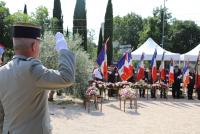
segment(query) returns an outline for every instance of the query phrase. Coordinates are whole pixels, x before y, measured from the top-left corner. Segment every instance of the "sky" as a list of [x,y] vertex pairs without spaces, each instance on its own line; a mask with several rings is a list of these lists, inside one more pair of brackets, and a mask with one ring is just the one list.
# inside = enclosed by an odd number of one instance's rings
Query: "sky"
[[[119,15],[120,16],[124,16],[129,13],[133,12],[145,18],[149,16],[152,16],[152,12],[154,8],[159,7],[164,5],[164,0],[112,0],[113,8],[113,15],[115,16]],[[200,25],[200,9],[199,11],[200,0],[165,0],[165,5],[168,9],[171,14],[172,12],[172,17],[181,20],[192,20],[196,22],[196,23]],[[97,43],[98,39],[99,31],[101,24],[104,20],[105,13],[108,0],[86,0],[87,16],[87,23],[88,29],[93,29],[95,32],[95,42]],[[27,6],[28,15],[32,13],[30,12],[34,12],[37,7],[42,5],[48,8],[49,13],[50,17],[52,17],[52,13],[54,0],[2,0],[5,2],[11,13],[17,12],[18,10],[22,10],[23,12],[24,6],[25,3]],[[73,25],[73,16],[76,0],[59,0],[61,1],[62,11],[64,19],[64,29],[68,29],[66,28],[72,29]]]

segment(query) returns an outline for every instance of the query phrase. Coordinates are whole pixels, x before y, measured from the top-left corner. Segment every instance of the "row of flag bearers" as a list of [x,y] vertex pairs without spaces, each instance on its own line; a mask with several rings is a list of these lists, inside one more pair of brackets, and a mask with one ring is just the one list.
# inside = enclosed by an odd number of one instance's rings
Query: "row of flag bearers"
[[[189,68],[189,62],[186,63],[182,71],[177,67],[179,66],[174,66],[173,59],[171,59],[170,64],[169,70],[168,72],[165,68],[164,61],[165,52],[163,53],[160,66],[158,70],[157,69],[156,62],[157,50],[155,49],[151,62],[150,68],[149,72],[151,75],[152,84],[158,81],[167,83],[170,86],[172,86],[172,94],[173,98],[180,98],[181,91],[180,90],[180,84],[183,83],[183,88],[188,88],[188,99],[192,99],[191,89],[193,92],[194,84],[198,95],[198,99],[200,99],[200,56],[198,56],[197,61],[196,68],[195,66],[196,74],[190,71]],[[136,73],[135,76],[134,75],[134,68],[132,64],[132,59],[131,52],[125,52],[125,53],[120,60],[119,60],[117,65],[118,73],[122,81],[126,81],[130,79],[131,77],[135,77],[137,81],[144,79],[145,75],[144,57],[145,53],[142,53],[141,58],[136,69]],[[106,82],[108,79],[108,74],[107,53],[107,42],[109,41],[109,37],[105,43],[97,58],[97,63],[99,66],[104,79]]]

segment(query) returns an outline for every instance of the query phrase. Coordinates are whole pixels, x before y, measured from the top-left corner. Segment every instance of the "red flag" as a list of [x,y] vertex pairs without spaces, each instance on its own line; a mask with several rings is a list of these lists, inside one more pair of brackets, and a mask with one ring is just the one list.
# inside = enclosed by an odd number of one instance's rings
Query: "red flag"
[[109,40],[109,38],[108,38],[105,43],[104,46],[100,52],[97,58],[97,62],[100,67],[101,67],[101,71],[105,80],[107,81],[108,79],[108,72],[107,57],[107,44]]
[[169,85],[172,85],[174,82],[174,71],[173,60],[171,59],[170,67],[169,76]]
[[186,87],[188,86],[186,85],[188,85],[190,80],[189,79],[189,60],[183,69],[183,86]]
[[160,74],[160,78],[161,80],[165,80],[166,75],[164,62],[164,58],[165,52],[163,52],[161,63],[160,68],[159,66]]
[[156,62],[157,50],[155,49],[154,55],[153,55],[151,63],[152,73],[152,79],[154,83],[157,79],[157,71]]
[[199,89],[200,87],[200,50],[199,53],[197,60],[196,67],[195,66],[196,72],[196,82],[195,83],[196,89]]
[[140,60],[137,76],[137,79],[138,81],[142,79],[143,77],[144,79],[144,54],[143,52]]
[[131,53],[127,53],[129,52],[125,53],[125,54],[120,60],[118,63],[118,71],[120,76],[122,80],[126,81],[127,80],[131,77],[133,76],[133,72],[132,59]]

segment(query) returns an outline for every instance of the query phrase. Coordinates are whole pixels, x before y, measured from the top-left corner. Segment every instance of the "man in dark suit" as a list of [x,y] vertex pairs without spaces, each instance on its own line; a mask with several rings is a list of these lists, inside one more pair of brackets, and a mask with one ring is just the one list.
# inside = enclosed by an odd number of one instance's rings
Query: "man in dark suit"
[[174,69],[174,83],[172,85],[172,94],[173,98],[179,99],[181,94],[180,87],[181,89],[180,83],[181,85],[181,79],[182,75],[181,71],[178,66],[175,66]]
[[[117,70],[115,66],[113,65],[110,66],[110,71],[108,73],[108,82],[115,83],[116,81],[116,76]],[[112,98],[115,93],[116,95],[116,91],[114,89],[110,89],[108,93],[108,94],[111,98],[112,95]]]
[[190,71],[189,74],[189,83],[187,87],[188,87],[188,100],[193,100],[193,91],[195,83],[195,73],[192,71]]

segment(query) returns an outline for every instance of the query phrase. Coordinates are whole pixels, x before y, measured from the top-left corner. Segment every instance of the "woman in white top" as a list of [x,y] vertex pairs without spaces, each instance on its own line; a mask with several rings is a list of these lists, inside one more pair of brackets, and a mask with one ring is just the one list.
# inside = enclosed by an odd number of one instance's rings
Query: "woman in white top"
[[99,66],[95,66],[94,70],[93,71],[93,79],[99,81],[103,81],[103,78],[99,68],[97,67]]

